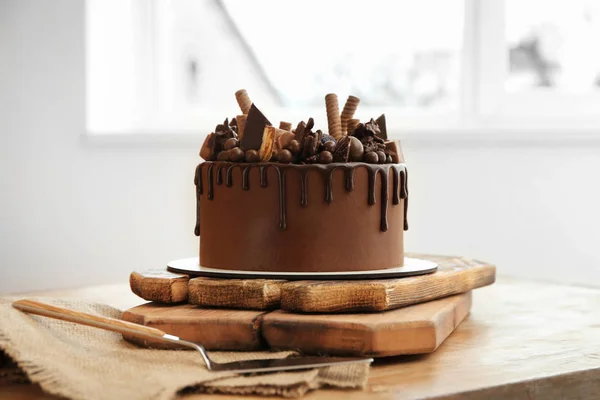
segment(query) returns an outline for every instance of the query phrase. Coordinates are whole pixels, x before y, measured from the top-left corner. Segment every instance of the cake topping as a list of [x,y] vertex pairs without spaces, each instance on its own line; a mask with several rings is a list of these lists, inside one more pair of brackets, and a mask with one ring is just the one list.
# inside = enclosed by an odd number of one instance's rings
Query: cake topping
[[379,136],[383,139],[386,140],[388,139],[387,135],[387,131],[385,115],[383,114],[375,120],[379,128],[380,132]]
[[264,135],[265,127],[272,125],[268,120],[256,106],[252,104],[248,113],[245,125],[244,134],[240,144],[241,150],[259,150],[261,147]]
[[[309,118],[306,122],[300,121],[294,130],[289,122],[281,121],[278,128],[274,127],[263,113],[251,102],[247,92],[242,88],[234,94],[243,114],[236,116],[230,123],[227,119],[216,127],[214,133],[209,134],[203,144],[199,155],[207,161],[256,162],[274,162],[300,164],[320,164],[355,162],[382,164],[403,162],[402,152],[399,143],[387,140],[386,118],[383,114],[375,120],[371,118],[368,122],[361,123],[359,119],[353,118],[360,102],[360,98],[350,95],[347,99],[340,115],[337,95],[332,93],[326,95],[325,99],[327,115],[328,133],[315,128],[314,118]],[[281,150],[287,150],[282,156]]]
[[348,131],[347,132],[348,121],[353,117],[356,110],[360,101],[360,99],[354,96],[350,95],[347,100],[342,112],[341,117],[341,123],[342,133],[347,135]]
[[249,114],[249,113],[252,103],[250,99],[246,90],[244,89],[239,89],[235,94],[236,99],[241,110],[243,114]]
[[280,121],[279,128],[286,131],[291,131],[292,127],[292,124],[290,122]]
[[330,93],[325,96],[329,133],[338,140],[342,135],[342,130],[341,119],[339,111],[339,107],[338,98],[336,94]]

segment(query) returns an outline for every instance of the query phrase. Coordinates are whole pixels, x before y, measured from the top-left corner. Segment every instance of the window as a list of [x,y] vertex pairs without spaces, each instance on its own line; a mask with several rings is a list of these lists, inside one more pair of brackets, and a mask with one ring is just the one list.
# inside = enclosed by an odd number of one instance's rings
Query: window
[[291,1],[257,0],[88,0],[87,14],[88,54],[88,128],[93,132],[151,131],[208,133],[222,118],[235,116],[237,109],[233,93],[243,86],[271,118],[296,122],[314,115],[320,126],[326,126],[324,94],[335,91],[342,100],[350,93],[362,98],[358,117],[366,119],[386,112],[389,123],[405,129],[432,129],[445,130],[490,127],[555,127],[557,123],[585,122],[600,128],[600,56],[593,50],[600,39],[600,1],[543,0],[435,0],[407,1],[363,0]]

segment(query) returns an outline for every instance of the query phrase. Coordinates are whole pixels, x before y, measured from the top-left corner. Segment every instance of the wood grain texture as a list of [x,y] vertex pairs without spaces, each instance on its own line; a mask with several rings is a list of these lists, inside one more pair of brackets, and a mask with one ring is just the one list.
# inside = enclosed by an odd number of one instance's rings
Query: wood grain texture
[[173,304],[187,301],[188,293],[188,285],[189,277],[186,275],[173,273],[163,269],[150,269],[143,271],[135,271],[130,274],[130,287],[133,292],[144,300],[168,304]]
[[[189,304],[177,305],[163,305],[156,303],[148,303],[125,311],[122,316],[123,320],[159,329],[169,334],[176,335],[183,339],[200,343],[208,350],[243,350],[247,351],[256,350],[264,347],[260,332],[260,324],[263,313],[259,311],[203,309]],[[178,348],[175,344],[138,339],[124,335],[126,340],[143,346],[157,348]]]
[[189,303],[205,307],[237,308],[242,309],[265,310],[270,310],[278,308],[280,304],[280,287],[286,281],[276,280],[254,279],[218,279],[201,277],[189,280]]
[[[46,317],[75,323],[121,333],[125,330],[131,331],[136,331],[144,334],[162,337],[165,333],[158,329],[137,324],[122,320],[96,315],[85,313],[35,301],[26,299],[21,299],[12,303],[13,307],[30,314],[40,315]],[[130,333],[135,336],[135,332]]]
[[471,306],[471,292],[434,301],[376,314],[293,314],[279,310],[265,315],[262,324],[262,334],[271,348],[297,350],[310,354],[321,354],[345,356],[361,355],[379,357],[407,354],[419,354],[434,352],[448,336],[468,314]]
[[495,281],[495,266],[487,263],[460,257],[429,256],[416,254],[409,257],[425,259],[437,262],[439,266],[435,274],[395,279],[389,279],[362,281],[304,281],[288,282],[281,287],[281,309],[291,312],[301,312],[306,313],[317,312],[328,313],[351,312],[379,312],[433,300],[460,293],[491,284]]
[[[418,356],[402,356],[377,359],[372,366],[366,391],[320,390],[306,394],[305,400],[357,400],[366,398],[376,400],[401,399],[500,399],[597,399],[600,392],[600,291],[596,289],[501,278],[495,284],[475,291],[472,312],[433,354]],[[77,289],[29,293],[22,296],[35,297],[43,296],[80,299],[105,303],[115,307],[131,307],[138,301],[126,284],[97,286]],[[7,386],[0,388],[0,399],[59,400],[56,396],[44,394],[36,384]],[[257,400],[263,397],[201,394],[184,396],[186,400]]]

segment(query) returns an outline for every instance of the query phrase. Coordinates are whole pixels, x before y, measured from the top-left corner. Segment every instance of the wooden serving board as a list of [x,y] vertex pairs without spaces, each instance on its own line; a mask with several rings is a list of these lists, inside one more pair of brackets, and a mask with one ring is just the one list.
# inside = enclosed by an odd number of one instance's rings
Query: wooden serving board
[[434,261],[439,265],[437,272],[428,275],[391,279],[381,279],[360,281],[291,281],[260,279],[233,279],[199,278],[189,279],[187,275],[174,274],[165,270],[153,270],[132,273],[130,279],[132,291],[145,300],[166,303],[176,303],[188,299],[189,303],[201,306],[262,310],[271,310],[279,307],[286,311],[307,313],[316,312],[325,313],[348,312],[379,312],[433,300],[452,295],[462,293],[491,284],[495,281],[495,266],[488,263],[461,257],[410,254],[410,257]]
[[[259,349],[264,347],[260,332],[261,320],[264,313],[260,311],[242,310],[201,309],[189,304],[177,305],[163,305],[155,303],[147,303],[125,311],[122,316],[123,320],[157,328],[163,331],[191,341],[200,342],[207,350],[232,350],[249,351]],[[156,342],[123,336],[126,340],[146,347],[163,348],[176,348],[176,345],[172,345],[161,342]]]
[[495,280],[495,266],[487,263],[462,257],[451,257],[418,255],[419,258],[427,258],[438,263],[438,271],[429,275],[392,279],[360,281],[301,281],[287,282],[281,289],[281,309],[292,312],[312,313],[317,312],[322,313],[351,312],[377,312],[395,309],[413,304],[422,303],[456,294],[464,293],[473,289],[492,284]]
[[[269,312],[238,310],[209,309],[186,305],[169,306],[150,303],[127,310],[123,315],[124,320],[151,326],[185,339],[202,343],[208,350],[255,350],[260,348],[289,349],[308,354],[355,355],[366,355],[374,357],[428,353],[436,350],[468,313],[471,306],[471,292],[381,313],[359,314],[332,314],[328,315],[287,313],[280,310]],[[125,338],[138,344],[159,348],[173,348],[157,342],[140,342]]]

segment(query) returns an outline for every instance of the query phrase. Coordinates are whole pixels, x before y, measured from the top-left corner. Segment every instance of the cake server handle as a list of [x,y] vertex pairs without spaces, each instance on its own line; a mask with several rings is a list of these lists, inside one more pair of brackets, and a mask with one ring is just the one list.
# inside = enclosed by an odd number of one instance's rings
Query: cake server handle
[[121,320],[112,318],[89,314],[31,300],[25,299],[13,302],[12,307],[28,313],[89,326],[137,337],[143,339],[164,339],[166,333],[158,329]]

